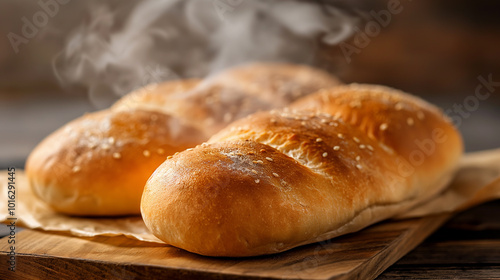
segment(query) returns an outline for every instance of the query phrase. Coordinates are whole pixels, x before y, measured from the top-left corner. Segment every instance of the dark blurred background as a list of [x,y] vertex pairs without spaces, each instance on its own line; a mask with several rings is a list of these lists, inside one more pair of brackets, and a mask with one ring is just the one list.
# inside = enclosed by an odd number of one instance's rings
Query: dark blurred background
[[[395,87],[419,96],[438,105],[451,115],[464,136],[467,152],[500,147],[500,44],[500,1],[433,1],[429,0],[411,1],[358,1],[308,1],[320,6],[331,5],[338,7],[356,23],[353,33],[339,44],[332,45],[318,39],[314,43],[314,54],[295,62],[309,63],[327,70],[337,75],[345,82],[374,83]],[[103,103],[96,104],[89,97],[87,84],[61,84],[53,70],[53,59],[65,49],[69,38],[81,27],[93,23],[91,10],[104,3],[114,16],[106,19],[113,28],[119,26],[129,12],[139,1],[96,1],[42,0],[43,3],[57,3],[57,12],[43,16],[41,11],[45,11],[39,1],[1,0],[0,5],[0,123],[1,130],[0,147],[0,168],[11,166],[22,167],[31,149],[47,135],[65,123],[89,111],[99,109]],[[246,9],[245,0],[235,1],[215,0],[208,3],[229,11]],[[200,63],[199,72],[183,70],[176,64],[168,69],[175,69],[176,76],[185,77],[206,74],[208,70]],[[23,27],[37,21],[43,25],[34,32],[23,34]],[[184,44],[195,44],[204,50],[214,46],[196,38]],[[234,35],[234,40],[241,40],[248,35],[242,32]],[[175,52],[164,49],[164,56],[179,56]],[[164,16],[161,20],[170,20],[183,14]],[[210,59],[211,51],[207,51],[199,60]],[[479,99],[476,90],[481,85],[480,96],[485,98]],[[182,58],[190,62],[196,51],[188,57]],[[217,12],[216,7],[206,13]]]

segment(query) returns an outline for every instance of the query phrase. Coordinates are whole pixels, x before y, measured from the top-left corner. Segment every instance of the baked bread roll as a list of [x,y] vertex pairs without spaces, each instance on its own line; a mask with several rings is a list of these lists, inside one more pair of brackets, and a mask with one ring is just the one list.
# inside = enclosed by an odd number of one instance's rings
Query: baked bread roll
[[[71,215],[102,216],[139,214],[141,194],[145,183],[154,170],[170,155],[201,143],[231,120],[245,116],[258,110],[276,107],[279,103],[268,103],[273,98],[263,99],[255,90],[252,83],[260,83],[260,74],[249,77],[248,72],[255,71],[250,67],[246,66],[242,68],[229,69],[219,74],[209,82],[201,82],[197,79],[173,81],[147,86],[125,96],[114,104],[111,109],[85,115],[69,123],[49,136],[32,151],[26,163],[26,172],[35,194],[57,211]],[[272,63],[267,71],[264,64],[258,64],[257,70],[266,75],[275,71],[277,77],[294,79],[289,73],[310,72],[319,76],[308,81],[303,78],[288,82],[295,85],[294,91],[286,92],[280,96],[296,95],[295,91],[300,91],[300,96],[317,89],[319,85],[333,85],[339,82],[325,73],[320,79],[319,74],[323,71],[303,66],[285,65],[276,66]],[[258,85],[266,94],[273,95],[273,88],[266,89],[267,85]],[[235,82],[240,75],[246,78],[240,82]],[[230,119],[226,115],[230,108],[232,113]],[[299,73],[298,77],[308,76]]]
[[[328,239],[357,230],[402,212],[424,201],[442,190],[450,180],[462,153],[462,142],[459,133],[437,108],[410,95],[384,87],[365,85],[352,85],[312,95],[291,107],[308,108],[312,104],[321,112],[285,110],[257,113],[232,124],[213,136],[207,143],[180,153],[167,160],[155,171],[146,184],[142,198],[141,210],[144,221],[153,234],[168,244],[202,255],[241,257],[277,253],[302,245]],[[412,155],[416,140],[430,140],[435,144],[434,149],[417,164],[411,164],[412,172],[404,172],[405,162],[412,162],[405,155]],[[350,108],[329,106],[338,99]]]
[[206,139],[201,132],[176,118],[158,112],[130,109],[132,110],[114,112],[107,110],[87,114],[69,123],[53,133],[41,142],[28,157],[26,165],[26,173],[34,193],[58,212],[74,215],[101,216],[138,214],[143,185],[154,170],[164,161],[167,156],[195,145]]
[[[125,109],[138,106],[143,109],[156,110],[181,118],[210,136],[234,121],[255,112],[269,110],[275,108],[283,107],[300,98],[324,88],[328,88],[342,84],[337,78],[321,70],[307,66],[282,63],[250,63],[231,68],[216,74],[202,81],[194,80],[178,83],[172,82],[167,85],[163,85],[164,90],[152,90],[142,89],[124,97],[114,105],[112,109]],[[174,92],[174,94],[164,94],[164,92]]]
[[286,63],[252,63],[244,64],[222,72],[207,80],[208,84],[212,83],[217,84],[231,85],[242,88],[250,94],[256,95],[261,99],[281,106],[285,106],[297,99],[324,88],[332,87],[341,84],[339,80],[328,73],[321,70],[304,65],[297,65]]

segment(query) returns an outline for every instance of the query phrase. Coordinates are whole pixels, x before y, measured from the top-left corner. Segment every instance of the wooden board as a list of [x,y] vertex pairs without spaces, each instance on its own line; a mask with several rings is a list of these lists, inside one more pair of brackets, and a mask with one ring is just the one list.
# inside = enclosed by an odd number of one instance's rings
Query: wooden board
[[422,218],[399,221],[388,221],[377,224],[359,232],[319,243],[304,246],[282,253],[268,256],[247,258],[215,258],[199,256],[179,249],[161,244],[142,242],[123,237],[102,237],[84,238],[67,235],[29,230],[16,233],[16,271],[12,272],[7,269],[7,253],[10,246],[5,238],[0,240],[0,279],[171,279],[350,279],[373,279],[401,257],[414,248],[448,219],[450,215],[437,215]]

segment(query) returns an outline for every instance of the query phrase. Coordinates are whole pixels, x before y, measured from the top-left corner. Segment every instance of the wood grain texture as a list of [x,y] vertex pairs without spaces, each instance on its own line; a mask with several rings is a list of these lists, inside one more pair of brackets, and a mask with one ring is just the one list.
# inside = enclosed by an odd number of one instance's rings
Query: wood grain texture
[[51,279],[55,277],[59,279],[235,279],[373,279],[400,258],[415,247],[447,220],[450,215],[437,215],[423,218],[379,223],[360,232],[322,242],[300,247],[280,254],[260,257],[244,258],[213,258],[196,255],[173,247],[152,243],[142,242],[122,237],[104,237],[82,238],[46,232],[26,230],[17,234],[18,245],[16,249],[17,259],[16,272],[9,272],[6,266],[8,245],[5,239],[0,239],[0,279]]
[[397,279],[500,279],[500,217],[495,213],[500,213],[500,199],[476,207],[459,214],[454,217],[421,244],[382,273],[376,280]]

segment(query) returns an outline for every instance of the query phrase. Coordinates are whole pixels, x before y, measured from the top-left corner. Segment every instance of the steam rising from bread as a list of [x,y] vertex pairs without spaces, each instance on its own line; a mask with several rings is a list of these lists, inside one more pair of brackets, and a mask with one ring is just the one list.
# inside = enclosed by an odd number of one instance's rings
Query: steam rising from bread
[[107,107],[119,97],[135,89],[152,83],[181,78],[202,77],[232,66],[251,61],[281,61],[310,64],[314,58],[318,38],[322,38],[328,43],[338,43],[352,33],[354,19],[334,7],[321,5],[313,1],[309,2],[292,0],[282,1],[273,1],[263,0],[257,1],[191,0],[187,1],[171,0],[148,0],[138,2],[134,7],[127,2],[120,1],[119,6],[113,8],[93,1],[89,6],[91,12],[89,21],[81,26],[69,36],[65,49],[54,59],[54,71],[62,84],[79,84],[88,88],[90,99],[97,108]]

